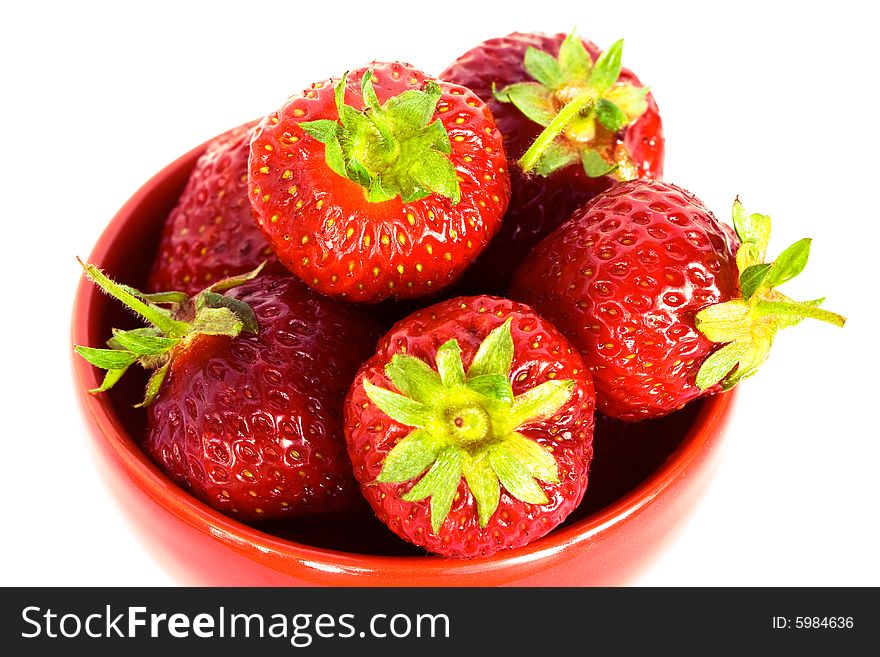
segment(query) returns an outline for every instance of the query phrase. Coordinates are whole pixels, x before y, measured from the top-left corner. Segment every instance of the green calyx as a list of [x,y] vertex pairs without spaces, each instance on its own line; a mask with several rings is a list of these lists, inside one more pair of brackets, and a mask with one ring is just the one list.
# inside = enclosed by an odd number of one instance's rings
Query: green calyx
[[136,407],[146,406],[153,402],[160,389],[175,354],[186,348],[196,335],[222,335],[234,337],[244,331],[256,334],[258,330],[257,320],[252,308],[242,301],[223,295],[223,292],[255,278],[261,271],[265,262],[249,273],[221,280],[192,297],[180,292],[144,294],[128,286],[115,282],[93,265],[78,260],[88,278],[106,293],[121,302],[129,309],[146,321],[151,326],[124,331],[114,329],[105,349],[75,345],[76,352],[94,366],[106,370],[101,386],[90,391],[95,394],[109,390],[118,382],[131,365],[137,364],[153,372],[147,384],[144,399]]
[[384,389],[364,380],[363,384],[368,398],[390,418],[414,429],[391,449],[377,478],[379,483],[401,483],[419,479],[402,498],[408,502],[430,498],[432,530],[437,533],[448,515],[462,476],[476,501],[480,524],[485,527],[499,505],[501,486],[514,498],[531,504],[546,504],[549,500],[538,482],[559,483],[557,462],[549,450],[518,431],[524,425],[552,417],[570,398],[575,382],[571,380],[549,380],[515,397],[508,376],[513,362],[514,348],[509,319],[485,337],[466,373],[463,366],[459,344],[454,338],[443,344],[435,354],[436,370],[422,360],[406,354],[395,354],[384,370],[399,392]]
[[619,82],[623,41],[619,40],[599,56],[594,63],[580,38],[573,32],[561,44],[558,58],[532,47],[527,50],[524,60],[525,69],[535,81],[515,83],[493,93],[499,102],[514,104],[526,117],[546,128],[517,162],[524,172],[547,176],[559,169],[579,162],[589,177],[612,175],[621,180],[629,180],[637,177],[637,167],[618,139],[621,132],[643,115],[647,108],[647,88]]
[[767,357],[776,334],[780,329],[795,325],[807,318],[817,319],[840,327],[844,326],[846,320],[843,316],[819,308],[824,299],[800,302],[791,299],[777,291],[776,287],[800,274],[807,264],[811,243],[810,239],[799,240],[786,249],[771,263],[764,262],[770,236],[771,222],[769,215],[747,214],[737,197],[733,206],[733,223],[741,244],[736,256],[741,294],[740,298],[711,306],[696,314],[696,328],[712,342],[725,345],[705,359],[698,372],[695,383],[703,391],[720,382],[724,391],[731,388],[745,378],[754,374]]
[[431,121],[441,94],[439,84],[429,80],[422,90],[409,90],[391,98],[380,105],[372,84],[373,72],[367,69],[362,78],[361,88],[365,109],[358,110],[344,103],[347,72],[334,88],[339,121],[322,119],[298,124],[305,132],[325,145],[326,163],[334,172],[363,186],[369,202],[383,202],[399,196],[406,203],[437,193],[457,204],[460,199],[460,187],[455,167],[450,157],[452,151],[448,133],[440,120]]

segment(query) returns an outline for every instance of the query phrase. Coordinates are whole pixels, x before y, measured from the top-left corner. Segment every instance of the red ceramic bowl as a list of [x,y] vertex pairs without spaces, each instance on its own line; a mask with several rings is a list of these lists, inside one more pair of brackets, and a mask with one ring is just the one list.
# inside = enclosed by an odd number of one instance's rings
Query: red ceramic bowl
[[[371,518],[341,519],[307,519],[280,527],[249,527],[208,507],[168,480],[139,447],[145,420],[131,405],[142,388],[143,380],[122,381],[111,393],[95,396],[86,392],[99,384],[100,372],[78,357],[74,361],[75,382],[94,441],[101,472],[152,554],[183,584],[224,585],[415,586],[454,586],[537,585],[550,586],[625,585],[646,565],[681,524],[711,476],[713,459],[734,400],[730,392],[697,402],[662,420],[629,425],[598,418],[591,480],[583,503],[563,525],[527,546],[476,560],[450,560],[417,552]],[[204,144],[173,162],[150,180],[119,211],[99,239],[89,259],[118,280],[135,285],[143,284],[157,245],[162,223],[182,190],[196,160],[204,148]],[[124,326],[129,319],[124,310],[83,279],[76,294],[72,332],[73,344],[100,345],[109,335],[109,326]]]

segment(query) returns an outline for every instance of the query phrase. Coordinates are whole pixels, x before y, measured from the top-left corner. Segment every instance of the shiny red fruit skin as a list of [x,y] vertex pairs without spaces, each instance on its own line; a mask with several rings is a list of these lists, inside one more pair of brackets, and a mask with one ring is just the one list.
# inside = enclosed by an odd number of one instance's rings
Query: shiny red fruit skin
[[261,327],[258,335],[243,333],[237,338],[199,335],[185,352],[175,358],[158,397],[148,408],[147,454],[173,479],[209,505],[236,518],[249,521],[350,509],[360,500],[343,439],[342,406],[347,389],[359,365],[372,351],[379,333],[370,319],[358,310],[317,295],[292,276],[262,276],[230,292],[253,307]]
[[[592,454],[595,396],[590,376],[579,355],[553,326],[526,306],[496,296],[458,297],[415,312],[395,325],[380,342],[377,351],[360,369],[346,399],[345,414],[346,440],[353,467],[363,493],[377,515],[397,535],[436,554],[452,557],[486,556],[503,549],[521,546],[546,534],[564,520],[581,501],[585,493]],[[553,378],[577,381],[569,402],[551,419],[526,425],[520,432],[552,450],[558,464],[560,484],[540,483],[550,502],[544,506],[525,503],[513,498],[502,488],[500,505],[485,527],[480,527],[474,499],[462,478],[453,506],[438,534],[432,532],[428,499],[410,503],[401,499],[415,481],[399,484],[375,483],[389,450],[412,430],[391,419],[368,400],[362,383],[365,378],[374,384],[394,390],[383,370],[394,354],[403,351],[435,366],[433,356],[444,341],[457,338],[467,370],[482,339],[509,317],[513,318],[511,329],[516,350],[510,376],[515,395]]]
[[[497,102],[492,93],[492,84],[499,90],[513,83],[533,80],[524,69],[523,61],[527,48],[533,47],[557,56],[565,34],[513,33],[505,37],[490,39],[461,56],[441,74],[441,78],[469,88],[488,103],[503,137],[510,164],[511,200],[500,231],[491,244],[462,279],[462,291],[475,289],[503,293],[519,263],[525,258],[532,247],[569,217],[573,211],[614,183],[611,177],[588,178],[580,165],[569,166],[547,177],[524,175],[515,163],[525,152],[542,130],[541,126],[531,121],[512,104]],[[662,178],[665,143],[660,115],[653,95],[648,93],[648,111],[625,131],[623,142],[637,165],[640,177]],[[643,86],[633,72],[623,67],[619,80]],[[595,44],[584,40],[584,45],[595,61],[600,52]]]
[[657,181],[637,181],[619,184],[574,212],[571,219],[542,241],[518,270],[511,289],[511,297],[528,303],[555,325],[578,348],[592,372],[597,393],[597,410],[608,416],[632,421],[666,415],[699,396],[719,391],[718,385],[703,393],[695,386],[695,377],[702,363],[717,347],[695,329],[695,313],[708,306],[738,297],[738,274],[734,256],[739,242],[730,228],[719,222],[697,197],[674,185]]
[[[468,89],[438,80],[442,93],[433,120],[439,118],[448,132],[462,197],[458,204],[438,194],[405,204],[400,197],[380,203],[367,202],[364,187],[333,172],[326,164],[324,145],[303,131],[298,123],[320,119],[339,120],[334,98],[335,80],[326,80],[293,97],[279,110],[268,115],[258,127],[251,148],[249,181],[252,201],[265,236],[285,265],[306,283],[323,294],[357,302],[373,303],[388,298],[410,298],[435,292],[455,280],[488,243],[498,229],[509,199],[509,178],[502,138],[486,105]],[[368,67],[374,71],[373,83],[380,103],[409,89],[422,89],[429,77],[406,63],[375,63],[347,75],[346,103],[361,110],[364,106],[360,90],[361,78]]]
[[230,130],[214,139],[199,158],[177,203],[165,223],[158,251],[146,287],[151,292],[178,290],[193,296],[216,280],[251,271],[266,259],[270,270],[283,271],[258,227],[247,194],[247,166],[250,140],[255,123],[249,123]]

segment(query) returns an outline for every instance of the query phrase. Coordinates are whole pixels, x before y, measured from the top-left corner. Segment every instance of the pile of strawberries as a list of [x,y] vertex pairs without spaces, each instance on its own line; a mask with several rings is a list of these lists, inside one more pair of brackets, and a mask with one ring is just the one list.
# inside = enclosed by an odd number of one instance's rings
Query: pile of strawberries
[[633,73],[621,66],[622,41],[602,52],[576,35],[514,34],[479,44],[434,79],[406,63],[376,63],[312,85],[261,120],[217,137],[200,158],[164,230],[145,293],[114,281],[90,263],[82,265],[90,279],[145,320],[147,327],[113,332],[105,348],[77,346],[80,355],[107,373],[97,393],[108,390],[135,363],[151,371],[143,400],[148,422],[143,448],[170,477],[209,505],[248,524],[332,512],[364,513],[363,499],[395,534],[431,552],[450,557],[476,557],[523,545],[556,528],[587,496],[596,412],[626,423],[661,417],[700,397],[726,390],[758,369],[778,330],[810,317],[843,326],[844,318],[820,308],[821,300],[796,302],[776,289],[805,268],[811,242],[803,239],[766,261],[771,218],[733,206],[733,228],[719,222],[695,195],[662,180],[664,145],[660,115],[652,96]]

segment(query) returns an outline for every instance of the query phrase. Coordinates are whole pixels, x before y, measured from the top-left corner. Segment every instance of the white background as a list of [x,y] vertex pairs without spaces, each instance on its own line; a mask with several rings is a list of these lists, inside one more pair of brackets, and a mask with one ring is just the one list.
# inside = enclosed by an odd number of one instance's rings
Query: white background
[[625,37],[624,63],[652,87],[662,112],[667,142],[666,178],[695,192],[725,220],[736,193],[750,210],[770,213],[775,220],[771,254],[804,235],[814,237],[811,265],[785,289],[797,299],[828,295],[826,306],[850,317],[843,331],[812,321],[780,334],[769,361],[757,377],[744,383],[712,485],[681,533],[634,585],[880,585],[877,482],[880,474],[877,333],[878,195],[877,25],[864,2],[768,3],[573,2],[490,3],[357,3],[348,14],[339,2],[177,2],[144,3],[46,2],[4,3],[0,12],[2,243],[4,281],[0,487],[0,585],[165,585],[173,582],[141,547],[93,466],[87,431],[75,401],[70,373],[69,320],[78,271],[74,255],[86,256],[108,220],[141,183],[168,162],[211,136],[277,108],[293,91],[374,59],[404,59],[434,74],[479,41],[515,30],[569,31],[573,26],[602,47]]

